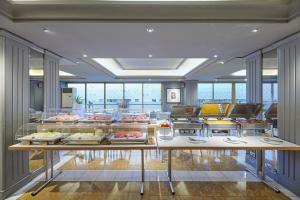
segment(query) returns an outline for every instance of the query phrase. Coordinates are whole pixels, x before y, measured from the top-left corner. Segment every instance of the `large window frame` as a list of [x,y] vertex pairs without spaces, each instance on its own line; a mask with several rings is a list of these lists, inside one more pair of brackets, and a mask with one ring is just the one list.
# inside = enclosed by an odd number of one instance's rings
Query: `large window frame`
[[[212,91],[211,89],[212,94],[211,95],[212,99],[205,99],[208,100],[210,102],[219,102],[219,99],[216,99],[215,96],[215,84],[231,84],[231,99],[229,103],[235,103],[237,102],[236,93],[236,85],[234,84],[239,84],[241,83],[246,84],[246,82],[244,81],[239,81],[225,82],[221,82],[217,81],[219,82],[198,82],[197,89],[197,95],[199,91],[198,86],[200,84],[211,84],[212,86]],[[198,104],[201,104],[201,100],[198,95],[197,103],[198,101]]]
[[[118,82],[87,82],[89,83],[83,82],[68,82],[67,84],[67,88],[69,84],[84,84],[85,90],[85,95],[84,102],[85,110],[87,110],[88,103],[87,100],[88,99],[87,86],[89,84],[104,84],[104,109],[108,109],[106,108],[111,104],[107,104],[106,99],[107,93],[107,89],[106,85],[109,84],[122,84],[123,88],[123,91],[122,100],[125,101],[125,84],[141,84],[142,86],[142,100],[141,104],[133,104],[136,105],[141,105],[142,109],[141,111],[144,112],[145,107],[153,105],[154,106],[160,106],[160,111],[162,108],[162,103],[163,105],[162,98],[162,92],[163,86],[162,88],[162,83],[158,82]],[[160,92],[161,100],[160,98],[160,103],[156,103],[154,104],[148,103],[144,104],[144,84],[159,84],[161,85]]]

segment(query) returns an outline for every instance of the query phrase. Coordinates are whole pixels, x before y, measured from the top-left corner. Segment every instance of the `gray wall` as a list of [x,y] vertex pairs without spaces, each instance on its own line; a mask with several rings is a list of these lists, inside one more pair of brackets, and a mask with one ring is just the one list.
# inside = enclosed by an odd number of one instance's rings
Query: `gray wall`
[[44,110],[51,109],[55,109],[60,108],[60,103],[61,99],[60,94],[59,71],[59,57],[47,51],[45,52],[44,61],[44,106]]
[[0,73],[1,97],[0,101],[1,109],[0,121],[1,149],[1,158],[0,163],[1,175],[0,180],[1,194],[1,198],[15,189],[24,183],[29,176],[28,152],[22,151],[8,151],[8,147],[16,142],[15,139],[16,133],[19,127],[28,122],[29,98],[29,48],[11,39],[0,36],[1,40],[0,45],[2,45],[0,52],[1,55],[0,60]]
[[[279,91],[278,114],[279,120],[278,124],[279,132],[279,137],[285,140],[298,144],[300,144],[300,115],[300,87],[300,39],[299,39],[281,46],[278,50],[279,60]],[[300,152],[284,151],[280,151],[278,155],[279,162],[278,171],[278,178],[279,182],[291,190],[295,193],[300,196]]]

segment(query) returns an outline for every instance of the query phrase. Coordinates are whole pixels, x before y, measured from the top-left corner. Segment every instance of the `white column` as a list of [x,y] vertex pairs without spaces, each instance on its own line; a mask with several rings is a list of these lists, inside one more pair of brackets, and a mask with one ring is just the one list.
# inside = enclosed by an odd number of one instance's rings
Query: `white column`
[[262,55],[261,51],[258,51],[246,57],[245,62],[246,62],[247,82],[247,102],[252,103],[262,103]]
[[60,92],[59,75],[59,61],[60,57],[48,51],[45,51],[44,60],[44,110],[46,111],[49,109],[56,109],[60,108],[60,103],[61,99],[60,95],[61,91]]
[[197,105],[198,95],[197,91],[197,87],[198,81],[192,80],[190,81],[185,81],[184,96],[184,104],[187,105]]

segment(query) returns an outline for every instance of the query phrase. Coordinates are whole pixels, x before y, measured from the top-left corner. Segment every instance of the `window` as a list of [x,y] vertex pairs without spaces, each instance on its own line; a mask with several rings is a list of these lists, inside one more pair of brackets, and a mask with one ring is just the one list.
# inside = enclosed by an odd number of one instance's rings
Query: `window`
[[235,87],[236,101],[238,103],[246,103],[247,99],[246,101],[246,83],[235,83]]
[[161,111],[161,84],[159,83],[151,83],[147,84],[143,84],[143,111],[146,112],[157,111]]
[[86,110],[89,112],[102,112],[100,111],[104,109],[104,84],[102,83],[87,83],[86,86],[87,100],[86,103]]
[[264,108],[263,109],[264,111],[268,109],[271,105],[273,103],[278,101],[278,84],[276,83],[263,83],[263,104]]
[[229,104],[232,100],[232,83],[215,83],[214,86],[214,101],[217,102],[229,102]]
[[136,83],[126,83],[125,85],[124,83],[125,91],[125,95],[124,100],[127,107],[130,111],[134,111],[141,112],[142,110],[142,84]]
[[273,100],[274,102],[278,102],[278,83],[274,83],[273,86]]
[[147,84],[139,83],[68,83],[68,88],[77,88],[77,96],[81,97],[85,106],[87,112],[101,112],[103,108],[110,109],[118,109],[120,104],[131,111],[142,112],[161,111],[161,83],[145,83]]
[[232,100],[232,83],[198,83],[198,104],[200,104],[200,105],[206,102],[229,102],[229,104]]
[[110,84],[106,84],[106,98],[105,102],[107,110],[108,109],[118,109],[118,105],[122,103],[123,103],[123,84],[121,83],[114,83]]
[[213,83],[198,83],[198,104],[201,105],[202,103],[209,102],[213,101]]
[[85,83],[68,83],[68,88],[76,88],[76,96],[81,98],[81,99],[84,105],[85,103],[85,98],[86,100],[85,91]]

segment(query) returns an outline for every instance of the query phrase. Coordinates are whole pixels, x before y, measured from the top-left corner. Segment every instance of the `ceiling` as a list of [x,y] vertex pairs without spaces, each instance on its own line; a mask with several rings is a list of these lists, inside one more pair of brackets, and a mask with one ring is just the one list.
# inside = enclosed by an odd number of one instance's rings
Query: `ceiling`
[[179,68],[182,64],[185,59],[181,58],[133,58],[116,58],[115,61],[119,64],[122,69],[127,70],[140,70],[138,69],[147,70],[174,70]]
[[[182,76],[171,77],[170,80],[198,80],[209,81],[221,76],[227,75],[244,68],[244,63],[241,58],[259,49],[266,47],[274,42],[299,31],[300,20],[297,16],[298,11],[296,3],[300,1],[284,0],[270,0],[260,1],[256,0],[202,1],[195,1],[200,8],[209,7],[214,11],[206,16],[188,16],[182,15],[182,19],[159,16],[155,20],[151,12],[140,11],[134,12],[141,17],[129,19],[131,15],[117,20],[94,15],[91,7],[104,6],[102,1],[76,1],[76,5],[72,12],[67,10],[71,1],[59,1],[63,5],[58,5],[57,1],[38,1],[16,2],[12,4],[8,2],[0,8],[0,27],[20,36],[36,45],[49,50],[65,58],[61,62],[61,70],[74,74],[78,77],[83,77],[78,81],[122,81],[127,78],[131,80],[149,80],[149,74],[144,72],[144,76],[119,76],[111,69],[94,62],[93,58],[110,58],[115,60],[124,71],[144,70],[174,70],[179,68],[185,58],[207,58],[208,60]],[[89,18],[84,18],[76,8],[90,10]],[[160,4],[156,3],[162,7],[167,7],[172,10],[172,2]],[[167,77],[150,77],[159,80],[167,80]],[[222,7],[222,13],[212,15]],[[147,2],[136,2],[147,7]],[[67,15],[61,16],[62,7]],[[260,15],[260,9],[264,9],[264,16]],[[151,33],[147,31],[149,27],[154,30]],[[125,7],[129,4],[133,7],[132,3],[125,3]],[[227,14],[235,9],[234,14]],[[255,34],[252,29],[259,29]],[[236,7],[242,8],[237,12]],[[52,6],[56,8],[56,11],[52,10]],[[105,1],[112,6],[110,1]],[[150,53],[153,58],[148,58]],[[122,4],[114,7],[122,7]],[[198,8],[198,13],[202,13]],[[111,14],[115,14],[112,9]],[[83,57],[84,53],[88,57]],[[46,12],[45,7],[49,8]]]

